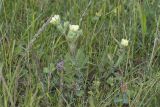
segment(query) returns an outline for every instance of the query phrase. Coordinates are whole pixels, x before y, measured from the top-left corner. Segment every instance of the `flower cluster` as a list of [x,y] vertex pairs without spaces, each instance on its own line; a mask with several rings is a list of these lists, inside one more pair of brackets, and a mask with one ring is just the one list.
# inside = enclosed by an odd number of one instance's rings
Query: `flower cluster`
[[122,39],[121,41],[121,45],[125,47],[129,46],[128,45],[128,40],[126,39]]
[[58,30],[63,34],[64,34],[68,43],[71,53],[74,53],[76,48],[76,44],[78,44],[76,42],[78,39],[81,34],[82,36],[82,31],[79,26],[80,25],[73,25],[71,24],[67,21],[66,21],[63,23],[61,23],[60,16],[58,15],[54,15],[56,16],[53,16],[50,22],[51,24],[55,25]]
[[51,20],[50,23],[54,24],[55,25],[60,24],[60,16],[58,15],[54,15]]
[[69,25],[69,30],[75,32],[79,30],[79,25]]
[[58,71],[62,71],[64,68],[64,61],[63,60],[59,62],[58,62],[56,66],[56,68]]

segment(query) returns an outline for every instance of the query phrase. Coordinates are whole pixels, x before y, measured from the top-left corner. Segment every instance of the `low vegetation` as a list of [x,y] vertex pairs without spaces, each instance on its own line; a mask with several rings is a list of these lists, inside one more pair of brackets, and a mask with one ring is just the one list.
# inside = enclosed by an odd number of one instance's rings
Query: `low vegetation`
[[159,107],[160,103],[160,40],[160,0],[0,0],[0,83],[0,106],[3,107]]

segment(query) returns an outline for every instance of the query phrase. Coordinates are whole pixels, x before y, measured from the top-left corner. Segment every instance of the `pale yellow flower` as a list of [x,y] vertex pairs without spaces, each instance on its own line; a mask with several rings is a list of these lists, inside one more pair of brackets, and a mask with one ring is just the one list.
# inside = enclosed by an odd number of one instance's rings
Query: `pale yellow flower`
[[79,30],[79,25],[69,25],[69,29],[70,31],[74,31],[75,32]]
[[122,39],[121,41],[121,45],[125,47],[128,46],[128,42],[130,42],[126,39]]
[[50,23],[54,24],[55,25],[60,23],[60,16],[58,15],[54,15],[51,20]]

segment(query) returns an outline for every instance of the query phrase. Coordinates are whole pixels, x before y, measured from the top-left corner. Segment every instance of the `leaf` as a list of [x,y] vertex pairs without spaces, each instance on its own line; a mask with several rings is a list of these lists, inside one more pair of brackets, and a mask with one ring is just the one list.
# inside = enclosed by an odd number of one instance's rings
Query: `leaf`
[[119,57],[116,63],[115,62],[115,67],[117,67],[124,61],[125,53],[122,53]]
[[84,68],[85,65],[88,61],[88,57],[86,57],[82,49],[79,49],[76,56],[76,66],[80,69]]
[[77,91],[76,95],[80,97],[84,95],[84,91],[82,90],[78,91]]
[[128,104],[129,100],[128,102],[128,98],[127,93],[123,93],[123,104]]
[[52,63],[50,63],[49,68],[50,71],[52,72],[56,70],[55,65]]
[[0,75],[2,73],[3,65],[3,63],[0,63]]
[[116,97],[114,99],[114,103],[116,104],[122,102],[124,100],[122,98]]
[[127,90],[127,95],[129,95],[129,97],[133,98],[134,97],[136,92],[132,89],[128,89],[130,90]]
[[67,21],[65,22],[64,23],[64,35],[66,33],[68,28],[69,28],[69,22]]
[[73,70],[73,66],[72,59],[69,53],[68,52],[65,56],[64,61],[64,69],[66,73],[72,72]]
[[65,56],[64,61],[64,80],[67,86],[70,87],[72,86],[70,85],[74,82],[72,81],[76,81],[74,80],[75,78],[74,77],[76,73],[75,69],[74,68],[74,62],[70,54],[68,52]]
[[107,83],[111,86],[115,85],[114,84],[114,79],[112,78],[108,78]]
[[2,11],[2,0],[0,0],[0,15]]
[[44,67],[43,70],[43,72],[47,74],[48,73],[50,72],[48,67]]

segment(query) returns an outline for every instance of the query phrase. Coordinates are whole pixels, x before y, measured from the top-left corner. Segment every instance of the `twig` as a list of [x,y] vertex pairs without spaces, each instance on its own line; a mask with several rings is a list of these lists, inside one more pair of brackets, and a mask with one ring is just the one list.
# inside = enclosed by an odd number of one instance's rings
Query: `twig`
[[35,35],[34,35],[32,40],[29,42],[28,47],[26,50],[27,53],[29,50],[33,45],[36,40],[42,32],[43,32],[50,22],[52,18],[52,16],[42,25],[41,29],[40,27],[39,29]]
[[90,0],[86,8],[83,12],[80,19],[79,24],[80,25],[83,19],[83,17],[88,13],[86,13],[88,9],[91,5],[92,4],[92,0]]

